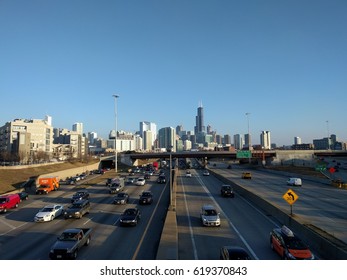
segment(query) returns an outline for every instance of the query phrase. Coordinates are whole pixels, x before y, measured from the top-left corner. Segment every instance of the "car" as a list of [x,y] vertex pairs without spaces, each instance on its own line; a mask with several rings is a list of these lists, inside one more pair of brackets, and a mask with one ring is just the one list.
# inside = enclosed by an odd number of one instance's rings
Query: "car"
[[242,179],[251,179],[251,177],[252,177],[250,172],[243,172],[242,175]]
[[157,178],[157,182],[161,184],[165,184],[166,182],[166,178],[164,174],[163,175],[159,175],[158,180]]
[[119,218],[120,225],[125,226],[127,225],[132,226],[136,226],[141,218],[141,213],[139,209],[135,208],[128,208],[124,210],[124,211],[121,215],[120,220]]
[[128,184],[132,184],[135,183],[136,179],[132,177],[131,177],[127,178],[127,179],[126,183]]
[[75,202],[67,208],[64,212],[64,217],[65,219],[72,218],[82,218],[82,216],[89,213],[90,209],[90,205],[89,200],[80,200],[76,202]]
[[139,204],[143,204],[141,205],[148,204],[152,204],[153,200],[153,196],[152,192],[148,191],[143,191],[141,195],[140,196],[139,200]]
[[226,184],[223,184],[221,188],[221,196],[226,197],[232,197],[232,199],[235,195],[233,189],[230,185]]
[[144,186],[146,182],[144,178],[143,177],[139,177],[136,181],[135,184],[138,186]]
[[203,205],[201,208],[200,218],[203,226],[214,226],[219,227],[221,224],[219,213],[213,205]]
[[145,173],[144,178],[145,179],[150,179],[150,175],[151,176],[149,173]]
[[302,179],[300,178],[289,178],[287,181],[287,185],[296,186],[302,186]]
[[243,248],[239,246],[224,246],[220,248],[220,260],[250,260],[251,258],[247,251]]
[[186,171],[186,177],[192,177],[192,175],[190,171]]
[[8,195],[1,195],[0,198],[0,212],[6,213],[9,209],[13,208],[17,208],[19,206],[20,200],[19,194],[10,194]]
[[209,176],[210,174],[208,170],[204,170],[203,175],[204,176]]
[[71,201],[72,203],[78,201],[86,199],[89,199],[89,195],[88,191],[84,190],[79,190],[72,196]]
[[113,204],[127,204],[129,200],[129,195],[125,192],[121,192],[119,193],[114,197]]
[[20,198],[20,201],[27,200],[29,198],[29,194],[27,192],[23,191],[21,192],[18,193],[18,194]]
[[59,204],[56,204],[52,205],[48,205],[43,208],[35,215],[34,220],[36,222],[46,222],[51,221],[62,214],[64,210],[63,206]]
[[293,233],[294,232],[284,225],[280,228],[274,228],[270,233],[270,245],[271,249],[278,253],[282,259],[295,260],[314,260],[314,255],[309,248],[309,246],[302,241],[298,236]]

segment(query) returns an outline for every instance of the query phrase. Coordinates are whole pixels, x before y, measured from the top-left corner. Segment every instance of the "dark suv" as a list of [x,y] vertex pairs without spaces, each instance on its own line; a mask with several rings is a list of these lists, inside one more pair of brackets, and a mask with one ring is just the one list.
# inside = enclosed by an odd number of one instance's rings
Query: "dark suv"
[[151,192],[149,191],[143,191],[141,195],[140,196],[139,200],[139,204],[143,204],[141,205],[148,204],[152,204],[153,200],[153,196]]
[[90,204],[88,200],[82,200],[75,202],[64,211],[64,217],[65,219],[72,218],[82,218],[82,216],[89,213],[90,209]]
[[221,196],[226,197],[231,197],[233,198],[235,194],[234,195],[233,188],[229,185],[222,185],[221,190]]
[[73,195],[71,199],[72,204],[73,203],[81,200],[85,200],[89,199],[89,195],[88,191],[84,190],[80,190],[78,191],[74,194]]

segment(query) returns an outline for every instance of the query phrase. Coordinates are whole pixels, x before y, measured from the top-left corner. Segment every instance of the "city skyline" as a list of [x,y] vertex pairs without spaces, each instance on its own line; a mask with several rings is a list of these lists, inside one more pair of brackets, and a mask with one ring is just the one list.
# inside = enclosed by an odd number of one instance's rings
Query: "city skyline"
[[281,2],[270,0],[260,4],[256,1],[210,1],[200,0],[167,2],[151,0],[147,1],[104,1],[102,5],[92,0],[29,2],[21,0],[3,0],[0,5],[0,35],[3,39],[0,48],[0,90],[2,109],[0,120],[2,124],[17,118],[35,119],[47,115],[52,116],[54,127],[69,128],[75,123],[83,123],[85,132],[95,131],[105,139],[114,125],[113,94],[119,95],[118,106],[118,130],[137,132],[139,122],[144,120],[156,123],[158,128],[183,125],[185,130],[194,131],[196,111],[200,101],[204,106],[204,126],[209,126],[220,135],[247,134],[247,117],[253,144],[259,141],[260,131],[271,131],[271,141],[280,146],[293,144],[293,138],[299,136],[304,144],[336,133],[340,141],[347,141],[347,128],[342,114],[347,100],[347,37],[346,24],[347,2],[338,0],[329,1],[317,0]]

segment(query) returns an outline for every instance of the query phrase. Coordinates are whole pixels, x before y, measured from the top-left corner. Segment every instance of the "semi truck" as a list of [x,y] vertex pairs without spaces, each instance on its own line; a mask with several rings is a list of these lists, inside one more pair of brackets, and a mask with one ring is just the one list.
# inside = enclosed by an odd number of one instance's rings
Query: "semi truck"
[[47,177],[41,177],[38,179],[38,183],[39,185],[36,190],[36,194],[47,194],[52,191],[55,190],[56,190],[60,187],[59,182],[59,177],[55,176],[49,176]]

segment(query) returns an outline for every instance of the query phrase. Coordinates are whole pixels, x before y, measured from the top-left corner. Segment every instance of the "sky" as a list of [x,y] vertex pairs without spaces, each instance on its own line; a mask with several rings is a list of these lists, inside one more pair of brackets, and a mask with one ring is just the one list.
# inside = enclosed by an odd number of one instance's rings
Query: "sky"
[[[295,136],[301,137],[303,143],[312,143],[313,139],[323,138],[335,133],[340,141],[347,141],[346,105],[347,99],[347,1],[343,0],[213,0],[30,0],[0,0],[0,126],[16,118],[43,119],[47,114],[53,118],[53,127],[72,129],[72,123],[83,122],[85,132],[97,132],[100,137],[107,138],[110,131],[115,128],[116,118],[118,131],[137,132],[141,121],[155,122],[158,128],[181,125],[188,131],[193,131],[199,103],[203,105],[205,126],[209,125],[219,134],[245,134],[250,129],[253,144],[260,143],[259,136],[262,130],[271,131],[271,141],[279,146],[293,144]],[[116,106],[113,94],[119,95]]]

